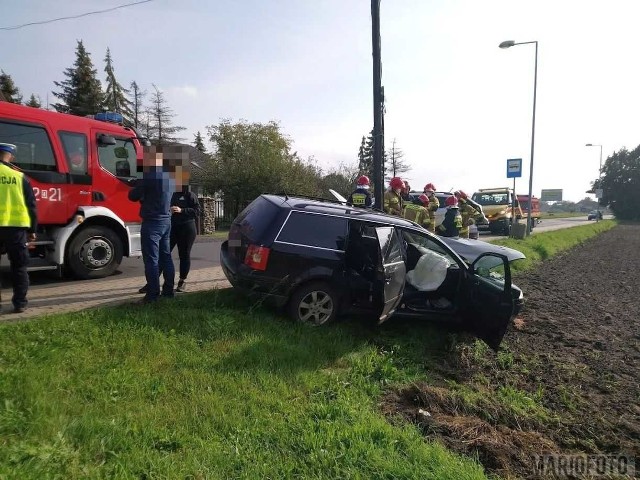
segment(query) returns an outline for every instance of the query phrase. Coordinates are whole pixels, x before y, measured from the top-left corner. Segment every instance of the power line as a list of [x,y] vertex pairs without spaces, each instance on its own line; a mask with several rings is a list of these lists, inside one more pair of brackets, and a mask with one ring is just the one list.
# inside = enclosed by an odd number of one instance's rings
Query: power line
[[91,15],[94,15],[113,11],[119,9],[146,3],[153,1],[154,0],[142,0],[136,2],[125,4],[107,9],[103,10],[89,12],[77,15],[57,18],[53,19],[35,22],[26,23],[24,24],[6,27],[0,27],[0,30],[14,30],[29,26],[46,24],[64,20],[75,19]]

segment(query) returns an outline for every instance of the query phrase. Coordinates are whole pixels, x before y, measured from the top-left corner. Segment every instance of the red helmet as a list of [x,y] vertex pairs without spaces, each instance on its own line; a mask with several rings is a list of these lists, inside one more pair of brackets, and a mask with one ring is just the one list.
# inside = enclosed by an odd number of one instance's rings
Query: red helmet
[[457,191],[453,194],[459,199],[465,199],[465,201],[468,197],[468,196],[464,191],[460,190]]
[[366,185],[370,185],[370,180],[368,176],[364,175],[361,176],[357,178],[357,185],[361,186]]
[[458,205],[458,199],[455,197],[457,196],[448,196],[445,201],[445,205],[448,207],[454,207]]
[[429,184],[425,185],[424,190],[425,194],[427,192],[435,192],[436,188],[433,183],[427,183]]
[[429,203],[429,199],[427,195],[426,194],[422,194],[417,198],[424,204],[422,205],[427,206]]
[[395,189],[401,190],[405,188],[404,181],[399,177],[392,177],[390,181],[390,187],[395,190],[397,190]]

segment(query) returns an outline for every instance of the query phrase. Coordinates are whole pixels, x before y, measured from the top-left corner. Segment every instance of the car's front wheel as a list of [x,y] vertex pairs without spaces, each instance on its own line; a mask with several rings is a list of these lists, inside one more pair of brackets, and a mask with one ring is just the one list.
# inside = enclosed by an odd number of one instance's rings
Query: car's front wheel
[[334,321],[338,313],[339,301],[338,295],[328,283],[322,282],[312,282],[301,286],[294,292],[289,303],[289,313],[294,320],[314,326],[320,326]]

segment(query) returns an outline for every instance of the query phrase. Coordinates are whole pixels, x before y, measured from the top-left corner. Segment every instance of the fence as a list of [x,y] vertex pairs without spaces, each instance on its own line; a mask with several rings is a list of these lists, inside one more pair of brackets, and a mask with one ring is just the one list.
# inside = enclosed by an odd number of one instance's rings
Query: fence
[[198,226],[198,230],[199,234],[210,234],[220,230],[225,230],[229,228],[234,218],[247,206],[248,202],[241,202],[225,201],[222,199],[211,197],[200,197],[199,200],[201,208]]

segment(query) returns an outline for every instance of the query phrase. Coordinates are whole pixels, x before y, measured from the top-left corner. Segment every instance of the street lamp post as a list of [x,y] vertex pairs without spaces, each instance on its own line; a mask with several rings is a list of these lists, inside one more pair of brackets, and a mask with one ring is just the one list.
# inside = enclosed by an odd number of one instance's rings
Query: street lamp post
[[508,40],[501,43],[498,47],[505,49],[516,45],[535,44],[535,55],[534,78],[533,108],[532,121],[531,147],[530,164],[529,189],[529,206],[527,220],[527,229],[526,234],[531,235],[532,224],[531,209],[533,192],[532,191],[533,170],[534,160],[535,130],[536,103],[537,83],[538,46],[538,41],[516,42],[512,40]]
[[[589,143],[584,146],[591,147],[600,147],[600,157],[599,168],[598,187],[602,188],[601,187],[600,182],[601,178],[602,166],[602,145]],[[599,209],[600,204],[600,200],[597,195],[597,193],[596,192],[597,204],[597,209],[598,215],[597,213],[596,221],[599,221],[600,213],[600,207]]]

